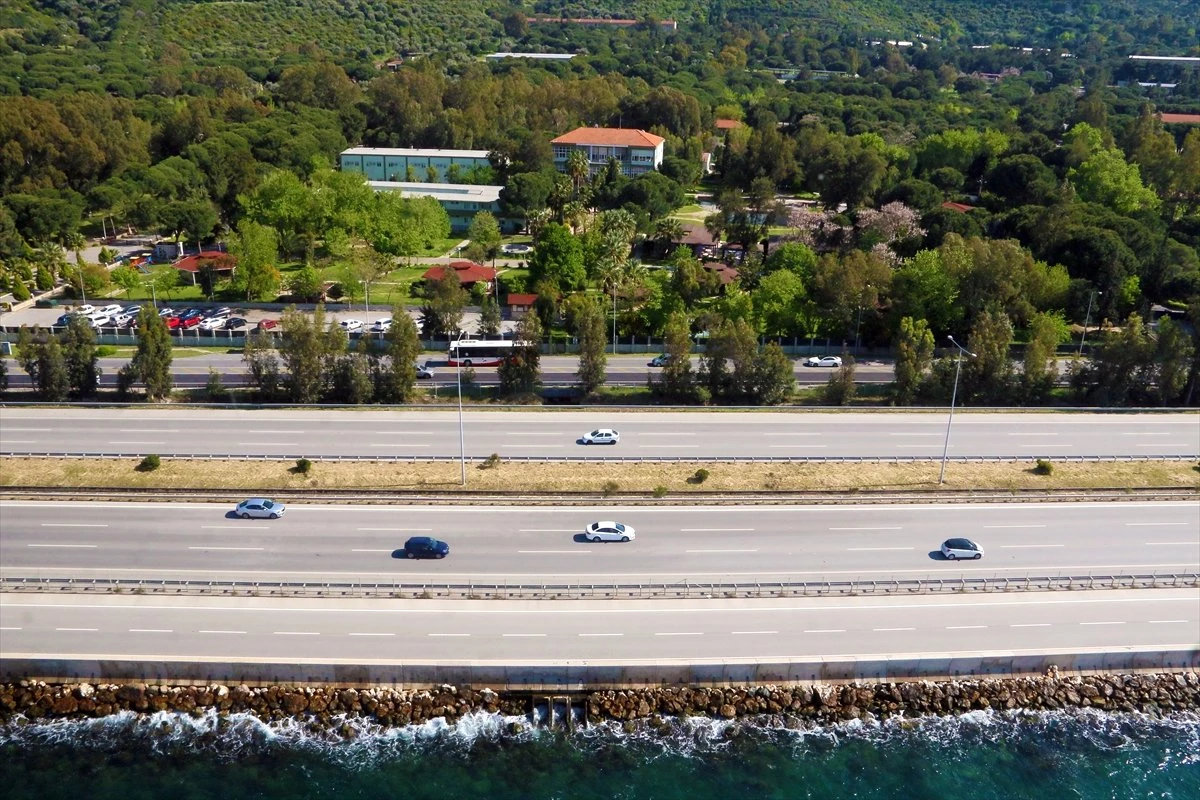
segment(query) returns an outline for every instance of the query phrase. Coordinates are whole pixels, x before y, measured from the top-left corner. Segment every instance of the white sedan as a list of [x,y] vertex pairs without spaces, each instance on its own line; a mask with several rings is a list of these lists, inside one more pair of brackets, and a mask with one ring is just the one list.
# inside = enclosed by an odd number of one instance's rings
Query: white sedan
[[584,536],[590,542],[613,541],[627,542],[635,539],[635,528],[613,521],[601,521],[589,524],[584,531]]
[[342,329],[348,332],[357,331],[363,328],[364,324],[361,320],[355,319],[346,319],[338,322]]
[[804,366],[811,367],[842,367],[842,359],[837,356],[821,356],[823,357],[812,356],[804,361]]
[[286,508],[283,504],[264,498],[250,498],[238,504],[234,513],[242,519],[259,518],[277,519],[285,514]]
[[620,436],[618,431],[611,429],[598,429],[588,433],[584,434],[581,438],[582,443],[586,445],[597,444],[615,444],[619,442]]
[[371,327],[371,330],[375,332],[389,332],[393,323],[392,318],[388,317],[389,318],[383,318],[375,321]]
[[212,317],[207,317],[200,322],[198,327],[203,330],[213,331],[224,328],[227,318],[214,316]]

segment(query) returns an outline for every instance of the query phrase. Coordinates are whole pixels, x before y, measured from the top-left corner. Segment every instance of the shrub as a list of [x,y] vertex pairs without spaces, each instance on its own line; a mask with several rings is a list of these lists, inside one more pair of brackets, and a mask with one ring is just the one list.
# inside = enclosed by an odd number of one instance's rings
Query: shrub
[[147,454],[141,461],[135,469],[140,472],[151,472],[157,470],[161,465],[161,460],[159,455],[155,454]]
[[620,488],[617,482],[610,480],[605,483],[602,488],[603,493],[606,497],[616,493]]
[[1036,466],[1033,471],[1038,475],[1048,476],[1052,474],[1054,469],[1053,465],[1049,460],[1043,459],[1037,459]]
[[480,469],[491,469],[499,466],[501,462],[501,458],[498,453],[493,453],[484,460],[479,466]]
[[661,498],[667,495],[669,489],[664,485],[659,485],[654,488],[653,493],[654,498]]
[[296,461],[294,469],[298,474],[305,475],[309,474],[313,466],[313,462],[306,458],[301,458]]
[[692,477],[692,482],[698,484],[702,484],[709,478],[710,474],[708,470],[704,468],[701,468],[696,471]]

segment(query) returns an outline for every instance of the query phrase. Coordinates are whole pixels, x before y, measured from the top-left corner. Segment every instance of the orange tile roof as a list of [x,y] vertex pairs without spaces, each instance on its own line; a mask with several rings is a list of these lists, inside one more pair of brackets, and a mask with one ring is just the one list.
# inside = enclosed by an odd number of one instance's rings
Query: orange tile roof
[[552,140],[552,144],[562,144],[639,147],[656,147],[664,142],[664,138],[641,130],[617,128],[595,128],[581,127]]
[[1200,124],[1200,114],[1163,113],[1159,113],[1159,117],[1163,123],[1172,124]]
[[743,122],[733,119],[717,119],[715,122],[715,127],[719,130],[727,130],[740,128],[744,126]]
[[510,306],[531,306],[537,301],[538,295],[526,293],[509,293],[506,298],[506,304]]
[[955,211],[959,213],[966,213],[974,209],[976,207],[966,204],[948,201],[941,204],[942,208]]
[[223,251],[204,251],[197,254],[189,255],[171,264],[174,268],[191,273],[198,273],[204,262],[210,262],[214,270],[218,272],[231,271],[235,269],[236,263],[236,257]]
[[[490,282],[496,278],[497,270],[469,261],[455,261],[448,265],[458,276],[461,284],[465,285],[483,281]],[[423,279],[435,282],[441,280],[444,274],[445,266],[433,266],[422,275]]]

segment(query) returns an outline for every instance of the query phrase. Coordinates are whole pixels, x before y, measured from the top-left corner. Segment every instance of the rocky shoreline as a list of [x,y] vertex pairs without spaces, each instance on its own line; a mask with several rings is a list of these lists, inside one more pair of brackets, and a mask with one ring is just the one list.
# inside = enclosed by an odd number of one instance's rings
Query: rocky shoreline
[[584,711],[584,723],[622,722],[691,716],[730,720],[771,717],[770,724],[791,727],[849,721],[956,714],[986,709],[1045,711],[1091,708],[1101,710],[1160,714],[1200,709],[1200,674],[1193,672],[1154,674],[1115,674],[1061,677],[1052,669],[1044,676],[945,680],[941,681],[819,683],[801,686],[665,687],[579,692],[513,692],[446,686],[425,690],[404,690],[376,687],[364,688],[145,684],[52,684],[32,679],[0,685],[0,724],[94,718],[125,711],[143,713],[172,712],[199,716],[212,710],[220,714],[251,713],[266,721],[297,717],[334,729],[346,716],[361,717],[386,726],[403,726],[443,718],[450,723],[475,712],[519,716],[531,714],[535,705],[569,701],[574,709]]

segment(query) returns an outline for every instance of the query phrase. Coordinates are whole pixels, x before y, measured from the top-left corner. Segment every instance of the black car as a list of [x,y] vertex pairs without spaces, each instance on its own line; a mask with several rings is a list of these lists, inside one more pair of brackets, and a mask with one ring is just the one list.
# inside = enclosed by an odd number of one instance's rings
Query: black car
[[197,308],[191,308],[178,315],[181,321],[189,320],[195,318],[203,318],[203,312]]
[[235,330],[246,326],[248,320],[238,317],[233,317],[226,321],[223,327],[227,330]]
[[450,548],[446,542],[430,537],[413,537],[406,541],[404,549],[406,558],[443,558],[448,555]]

